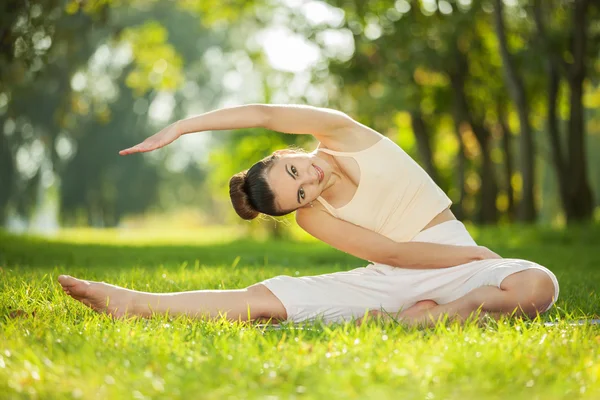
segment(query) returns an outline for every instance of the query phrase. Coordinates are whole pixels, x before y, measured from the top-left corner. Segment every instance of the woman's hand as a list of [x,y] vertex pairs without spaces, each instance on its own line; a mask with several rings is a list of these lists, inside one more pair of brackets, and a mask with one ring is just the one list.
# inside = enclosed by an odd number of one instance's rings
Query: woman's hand
[[476,246],[475,249],[475,260],[497,259],[501,259],[502,257],[496,253],[483,246]]
[[165,146],[169,144],[181,136],[178,127],[179,121],[166,127],[154,135],[146,139],[141,143],[129,148],[120,151],[119,155],[125,155],[152,151]]

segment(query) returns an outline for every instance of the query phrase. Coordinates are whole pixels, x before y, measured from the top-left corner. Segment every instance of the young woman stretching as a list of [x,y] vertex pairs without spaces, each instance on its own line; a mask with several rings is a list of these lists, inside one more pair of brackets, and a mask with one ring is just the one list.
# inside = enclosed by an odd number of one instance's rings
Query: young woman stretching
[[476,243],[450,210],[451,201],[416,162],[392,141],[339,111],[306,106],[254,104],[217,110],[172,124],[138,145],[120,152],[124,155],[155,150],[172,142],[184,134],[193,132],[258,127],[294,134],[311,134],[321,143],[312,153],[280,150],[253,165],[250,169],[234,175],[230,181],[230,195],[234,209],[243,219],[253,219],[260,213],[279,216],[295,211],[297,224],[310,234],[338,249],[371,262],[368,266],[348,271],[308,277],[278,276],[240,290],[206,290],[159,294],[134,291],[103,283],[89,282],[65,275],[58,278],[66,293],[96,310],[117,316],[130,315],[149,316],[153,313],[185,314],[196,317],[217,317],[225,313],[230,320],[281,320],[302,321],[320,317],[329,322],[363,317],[368,309],[372,314],[391,315],[411,324],[434,322],[444,316],[463,320],[479,310],[495,316],[514,313],[531,317],[548,310],[558,297],[559,287],[555,275],[544,267],[529,261],[503,258]]

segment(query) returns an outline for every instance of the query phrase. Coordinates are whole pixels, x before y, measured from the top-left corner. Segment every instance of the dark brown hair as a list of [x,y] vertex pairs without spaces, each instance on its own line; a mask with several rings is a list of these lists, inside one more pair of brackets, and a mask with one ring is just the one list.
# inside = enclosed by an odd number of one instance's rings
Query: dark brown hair
[[257,217],[261,213],[272,216],[283,216],[295,210],[289,210],[283,211],[277,209],[275,202],[275,196],[268,183],[266,177],[273,165],[275,160],[279,158],[278,154],[274,154],[263,159],[256,163],[249,169],[236,174],[229,180],[229,188],[230,196],[233,207],[239,216],[246,220],[251,220]]

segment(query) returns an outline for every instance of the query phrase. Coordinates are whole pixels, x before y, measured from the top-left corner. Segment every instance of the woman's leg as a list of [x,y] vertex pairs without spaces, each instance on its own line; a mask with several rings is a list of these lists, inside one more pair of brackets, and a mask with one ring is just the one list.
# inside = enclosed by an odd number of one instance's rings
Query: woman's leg
[[285,308],[276,296],[262,284],[256,284],[244,289],[236,290],[206,290],[171,293],[152,293],[135,291],[104,283],[81,280],[69,276],[61,275],[58,279],[64,290],[68,295],[97,311],[106,313],[116,317],[135,316],[149,317],[154,313],[163,314],[167,312],[172,315],[184,314],[194,317],[203,317],[214,318],[224,315],[231,321],[266,319],[285,320],[287,317]]
[[494,286],[485,286],[475,289],[464,296],[450,303],[432,306],[429,302],[425,307],[415,308],[410,308],[396,315],[391,315],[383,311],[376,311],[369,313],[373,316],[380,316],[384,318],[395,318],[410,325],[433,325],[439,320],[447,316],[451,319],[462,321],[466,320],[479,310],[496,318],[502,315],[525,315],[529,317],[534,317],[539,313],[544,312],[554,299],[555,291],[554,283],[548,274],[539,269],[532,268],[512,274],[503,280],[499,288]]

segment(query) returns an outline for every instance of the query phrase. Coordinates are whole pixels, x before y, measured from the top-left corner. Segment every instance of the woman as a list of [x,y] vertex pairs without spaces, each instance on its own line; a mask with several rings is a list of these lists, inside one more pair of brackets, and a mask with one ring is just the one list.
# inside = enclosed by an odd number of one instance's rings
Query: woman
[[234,209],[243,219],[253,219],[260,213],[277,216],[295,211],[298,224],[310,234],[338,249],[374,263],[365,267],[343,272],[307,277],[278,276],[240,290],[209,290],[160,294],[139,292],[101,283],[83,281],[62,275],[58,278],[66,293],[97,310],[117,316],[163,313],[216,317],[225,313],[230,320],[263,319],[302,321],[320,317],[329,322],[363,317],[368,309],[373,314],[397,317],[409,324],[431,323],[444,316],[464,320],[478,310],[495,316],[510,314],[533,316],[548,310],[558,297],[558,283],[554,274],[544,267],[529,261],[502,258],[486,248],[477,246],[461,222],[457,221],[450,209],[451,201],[431,179],[403,150],[390,140],[339,111],[306,106],[253,104],[217,110],[172,124],[140,144],[119,153],[124,155],[155,150],[172,142],[184,134],[201,131],[259,127],[292,134],[312,134],[320,143],[316,150],[308,154],[291,150],[280,150],[230,179],[230,195]]

